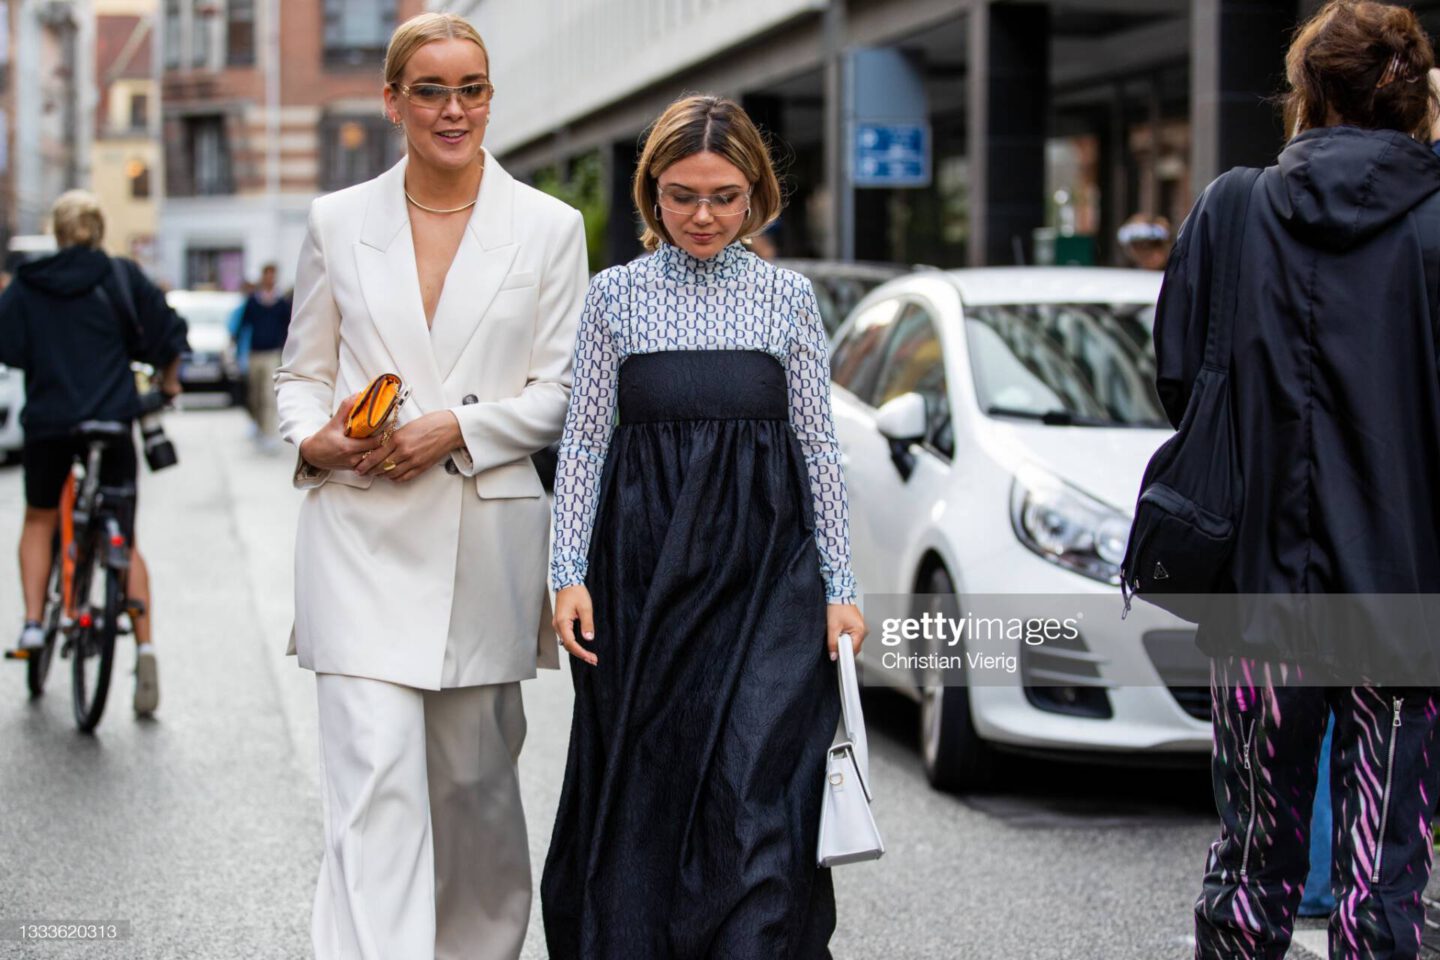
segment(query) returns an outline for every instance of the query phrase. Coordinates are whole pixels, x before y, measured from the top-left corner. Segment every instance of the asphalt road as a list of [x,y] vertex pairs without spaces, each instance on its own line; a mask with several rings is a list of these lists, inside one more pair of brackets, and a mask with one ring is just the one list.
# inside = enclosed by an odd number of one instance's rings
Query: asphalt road
[[[241,413],[211,410],[174,413],[167,422],[182,457],[178,469],[142,477],[140,534],[156,582],[156,638],[161,657],[162,704],[154,721],[137,723],[129,707],[132,643],[122,643],[111,705],[96,737],[77,735],[70,714],[67,662],[58,662],[46,697],[29,703],[20,664],[0,664],[0,957],[131,958],[300,958],[309,956],[308,920],[321,843],[313,678],[283,656],[291,613],[291,547],[300,494],[290,488],[291,458],[259,456],[247,442]],[[946,960],[1010,958],[1178,960],[1189,956],[1190,911],[1215,823],[1205,771],[1154,771],[1027,761],[1006,763],[1004,792],[965,800],[935,793],[926,785],[914,744],[915,710],[896,697],[867,695],[877,815],[889,849],[883,861],[836,870],[840,922],[831,946],[837,960]],[[537,874],[553,822],[568,733],[569,678],[552,671],[524,687],[530,733],[521,764]],[[8,644],[21,619],[14,553],[23,503],[19,469],[0,469],[0,627]],[[127,921],[130,937],[114,943],[21,944],[14,933],[20,923]],[[536,906],[526,958],[545,957]]]

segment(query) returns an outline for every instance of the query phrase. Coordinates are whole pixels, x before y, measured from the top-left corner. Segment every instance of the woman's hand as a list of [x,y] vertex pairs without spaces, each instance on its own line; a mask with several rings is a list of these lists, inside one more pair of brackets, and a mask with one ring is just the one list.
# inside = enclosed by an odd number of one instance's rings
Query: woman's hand
[[[379,436],[382,441],[380,448],[366,458],[364,464],[356,471],[362,474],[373,473],[398,483],[413,479],[432,467],[463,445],[463,437],[458,420],[450,410],[441,410],[426,414],[397,429],[388,429]],[[395,466],[387,470],[387,463]]]
[[552,625],[561,638],[562,645],[568,653],[593,667],[599,662],[596,655],[580,645],[574,633],[574,621],[579,619],[582,638],[588,642],[594,640],[593,609],[588,589],[583,585],[578,584],[562,588],[556,595],[554,619]]
[[380,446],[380,437],[362,438],[349,438],[344,433],[346,418],[359,395],[355,394],[343,401],[339,409],[329,422],[312,436],[304,440],[300,446],[301,457],[313,467],[324,470],[357,470],[365,459],[366,454]]
[[843,634],[850,634],[854,654],[860,652],[867,630],[862,615],[854,603],[827,604],[827,616],[828,636],[827,645],[831,661],[838,660],[838,647],[839,637]]

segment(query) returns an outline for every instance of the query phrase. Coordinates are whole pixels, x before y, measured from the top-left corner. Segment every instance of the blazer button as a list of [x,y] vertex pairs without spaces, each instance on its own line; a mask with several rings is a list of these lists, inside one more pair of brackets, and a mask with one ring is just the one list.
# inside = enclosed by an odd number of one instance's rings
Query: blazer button
[[465,405],[470,405],[478,403],[478,397],[474,394],[467,394],[462,399],[462,403]]
[[459,469],[453,460],[447,458],[444,468],[447,473],[453,476],[459,474]]

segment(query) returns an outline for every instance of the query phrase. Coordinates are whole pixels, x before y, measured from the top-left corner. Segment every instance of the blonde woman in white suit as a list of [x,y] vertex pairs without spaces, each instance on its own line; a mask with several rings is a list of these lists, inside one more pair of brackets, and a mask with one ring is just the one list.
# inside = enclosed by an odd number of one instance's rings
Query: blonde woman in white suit
[[[320,958],[513,958],[519,955],[530,912],[531,874],[515,764],[526,730],[518,683],[558,659],[545,586],[549,510],[529,455],[558,439],[568,404],[575,328],[587,279],[583,227],[578,212],[512,179],[482,147],[491,101],[488,55],[475,29],[457,16],[431,13],[401,24],[390,41],[385,64],[384,110],[405,135],[408,157],[376,179],[314,201],[298,269],[293,320],[276,384],[282,434],[300,451],[295,484],[307,490],[297,536],[294,651],[317,678],[326,843],[311,928]],[[347,439],[342,425],[353,398],[374,376],[398,374],[412,391],[389,438]]]

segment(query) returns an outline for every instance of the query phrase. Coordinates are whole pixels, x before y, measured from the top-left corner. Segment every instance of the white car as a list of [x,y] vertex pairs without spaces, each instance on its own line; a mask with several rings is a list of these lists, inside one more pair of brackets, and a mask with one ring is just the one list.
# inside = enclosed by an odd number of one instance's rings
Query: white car
[[[1155,393],[1151,331],[1161,275],[1152,272],[1082,268],[1012,268],[920,272],[889,281],[860,301],[831,343],[834,407],[850,501],[853,561],[872,635],[860,660],[867,683],[892,686],[919,701],[924,768],[935,786],[958,791],[983,787],[992,778],[995,748],[1051,755],[1144,755],[1152,762],[1190,762],[1211,749],[1206,660],[1194,647],[1192,627],[1155,608],[1139,603],[1122,622],[1118,571],[1143,470],[1151,454],[1171,433]],[[933,639],[881,638],[876,610],[903,601],[964,617],[971,606],[1015,594],[1084,599],[1093,614],[1070,635],[1034,645],[1010,637],[984,646],[1013,667],[994,682],[915,669],[915,657],[957,652]]]
[[24,373],[20,370],[0,365],[0,461],[8,461],[18,456],[23,448],[23,433],[20,423],[20,415],[25,402]]
[[245,299],[239,292],[173,290],[166,294],[167,303],[187,322],[190,351],[181,358],[180,377],[185,392],[224,392],[237,402],[243,401],[245,387],[244,373],[231,340],[231,320]]

